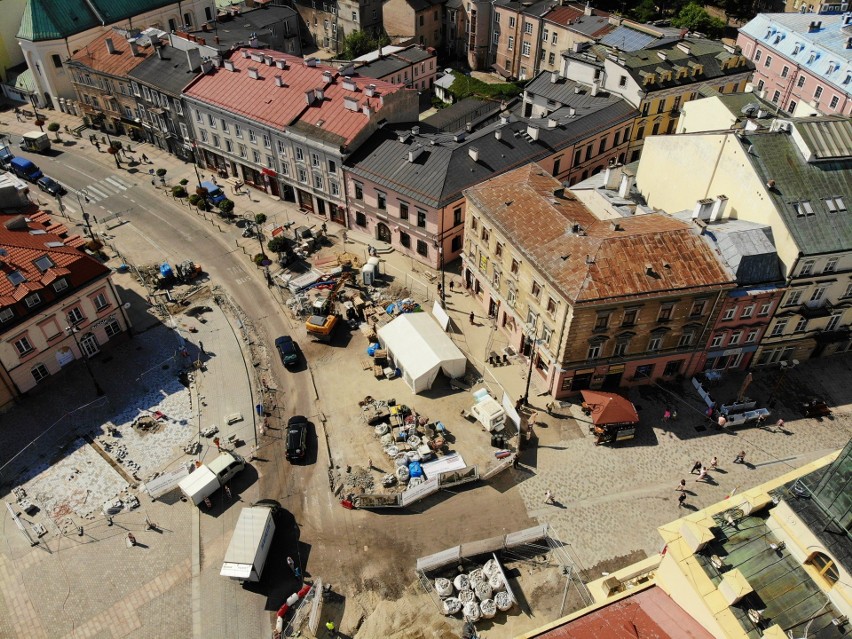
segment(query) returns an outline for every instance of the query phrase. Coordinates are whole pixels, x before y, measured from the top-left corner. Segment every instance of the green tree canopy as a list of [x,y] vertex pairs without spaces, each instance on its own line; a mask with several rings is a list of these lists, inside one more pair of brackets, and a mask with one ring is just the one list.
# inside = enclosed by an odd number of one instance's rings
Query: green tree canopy
[[672,24],[677,27],[687,28],[691,31],[698,31],[705,34],[713,36],[721,35],[726,26],[724,22],[717,18],[711,17],[703,7],[696,3],[692,2],[685,6],[672,21]]
[[351,33],[344,37],[341,58],[350,60],[370,52],[376,49],[380,46],[384,46],[390,44],[390,40],[386,35],[382,34],[377,37],[373,37],[366,32],[358,30]]

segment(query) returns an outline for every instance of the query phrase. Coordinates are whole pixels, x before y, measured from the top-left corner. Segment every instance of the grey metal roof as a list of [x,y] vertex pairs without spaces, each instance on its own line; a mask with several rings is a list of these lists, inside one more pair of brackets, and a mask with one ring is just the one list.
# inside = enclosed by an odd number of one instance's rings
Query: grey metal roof
[[149,56],[128,73],[128,77],[157,88],[174,96],[179,96],[187,85],[198,75],[198,71],[192,71],[187,60],[186,52],[169,46],[161,48],[162,60],[156,55]]
[[816,160],[822,160],[848,158],[852,157],[852,122],[848,117],[841,117],[812,120],[798,120],[795,125],[796,133],[801,137],[804,144]]
[[549,72],[541,72],[526,85],[525,90],[529,94],[542,97],[564,106],[568,106],[578,109],[585,109],[592,108],[603,100],[609,99],[615,101],[618,97],[611,97],[608,92],[602,90],[595,96],[591,96],[591,87],[560,76],[553,81],[554,76]]
[[[410,130],[400,127],[390,131],[388,126],[359,149],[347,162],[353,174],[375,182],[400,195],[436,208],[444,206],[460,198],[462,190],[517,167],[542,159],[621,122],[628,122],[637,116],[636,110],[620,97],[598,96],[596,103],[577,108],[575,116],[568,116],[567,107],[548,116],[557,120],[556,127],[548,128],[548,119],[527,119],[513,112],[508,123],[500,121],[487,124],[457,140],[453,136],[418,122],[422,131],[417,135],[411,135]],[[539,127],[539,138],[536,142],[526,134],[529,123]],[[409,162],[409,151],[421,151],[415,162]],[[401,142],[397,136],[398,130],[407,133],[406,142]],[[477,162],[468,153],[472,147],[479,153]],[[502,137],[498,140],[494,134],[498,129]]]
[[270,27],[290,19],[296,19],[297,14],[294,9],[286,6],[266,5],[264,8],[246,11],[226,22],[214,22],[214,29],[209,32],[195,31],[194,35],[205,38],[207,46],[216,48],[220,51],[227,51],[236,45],[248,45],[252,34],[256,34],[260,44],[270,46],[278,39],[273,36]]
[[[791,134],[779,131],[747,133],[736,136],[753,167],[763,183],[774,182],[774,187],[768,190],[771,199],[800,251],[807,255],[852,249],[852,218],[848,211],[831,213],[824,198],[841,197],[847,208],[852,206],[852,157],[818,162],[806,162]],[[806,201],[810,203],[812,214],[799,215],[793,204]],[[843,126],[836,118],[811,118],[807,122],[826,121],[833,122],[832,126]]]
[[[447,132],[453,132],[463,130],[468,122],[472,122],[482,117],[490,114],[495,115],[501,108],[501,102],[491,101],[470,97],[462,100],[448,107],[441,109],[436,113],[420,122],[433,127],[437,130]],[[448,74],[449,79],[454,77]]]
[[386,77],[411,66],[411,63],[405,60],[397,58],[393,56],[385,56],[357,67],[357,71],[361,75],[378,79],[382,79]]
[[617,47],[623,51],[635,51],[643,48],[648,44],[657,39],[655,36],[641,32],[626,26],[622,25],[602,37],[599,42],[608,46]]
[[397,57],[412,63],[420,62],[433,56],[434,54],[418,46],[413,46],[400,51],[393,54]]

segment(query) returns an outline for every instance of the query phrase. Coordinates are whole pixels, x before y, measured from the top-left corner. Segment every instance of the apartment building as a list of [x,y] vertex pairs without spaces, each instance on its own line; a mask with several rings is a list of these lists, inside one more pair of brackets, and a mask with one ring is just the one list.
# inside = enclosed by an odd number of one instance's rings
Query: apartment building
[[620,97],[592,93],[592,88],[543,74],[528,86],[523,101],[502,112],[498,104],[474,121],[465,120],[451,131],[441,113],[413,125],[384,128],[346,162],[346,182],[351,221],[354,226],[412,258],[434,268],[453,260],[461,254],[466,202],[462,190],[530,162],[536,162],[562,181],[575,182],[601,171],[626,153],[628,132],[636,111]]
[[[629,152],[629,162],[637,161],[646,137],[661,134],[672,133],[676,128],[682,105],[704,94],[716,92],[728,94],[744,91],[754,68],[737,48],[717,41],[693,36],[682,36],[676,39],[655,38],[647,36],[651,40],[646,40],[640,49],[625,52],[613,44],[577,45],[574,50],[564,53],[561,75],[575,81],[596,84],[603,90],[623,97],[638,109],[639,115],[633,126]],[[611,43],[617,32],[611,32],[604,39]]]
[[420,91],[430,91],[435,81],[437,70],[437,52],[433,49],[417,45],[407,45],[405,46],[388,46],[361,56],[353,60],[356,70],[360,75],[377,79],[400,85]]
[[306,41],[319,48],[323,48],[338,53],[342,50],[344,38],[357,31],[362,31],[372,36],[381,35],[383,9],[381,0],[295,0],[291,3],[284,0],[274,0],[276,5],[291,6],[298,12],[302,25],[301,29]]
[[579,44],[595,42],[616,28],[615,21],[610,20],[609,14],[592,8],[588,5],[562,5],[553,8],[542,17],[541,36],[536,47],[537,71],[559,71],[562,67],[562,52],[573,49]]
[[117,341],[130,327],[111,277],[111,270],[79,249],[83,242],[78,236],[69,236],[67,228],[40,211],[27,215],[2,215],[0,231],[0,310],[0,405],[20,396],[76,360],[95,356],[106,344]]
[[346,202],[343,187],[343,162],[382,125],[417,118],[417,92],[380,80],[361,76],[350,69],[347,75],[312,58],[303,59],[272,51],[244,48],[223,62],[223,66],[196,78],[184,91],[185,104],[190,110],[200,162],[208,168],[236,177],[251,186],[296,202],[305,211],[346,224]]
[[113,29],[94,39],[74,55],[66,64],[73,83],[79,110],[83,114],[84,120],[94,127],[100,127],[113,134],[128,134],[132,139],[140,140],[147,139],[142,126],[136,120],[137,116],[136,103],[131,83],[127,76],[134,68],[154,53],[154,43],[167,36],[163,31],[149,30],[146,34],[129,32],[119,29]]
[[601,219],[542,167],[532,163],[465,190],[467,209],[463,257],[465,284],[507,337],[511,349],[531,356],[535,372],[553,397],[562,398],[584,389],[606,389],[693,374],[699,368],[708,330],[715,322],[721,300],[735,285],[732,275],[689,224],[662,213],[623,216],[613,209]]
[[763,96],[785,112],[794,116],[852,114],[852,12],[834,15],[805,13],[777,14],[760,14],[740,29],[737,43],[745,55],[754,65],[754,77],[752,83],[756,92]]
[[685,123],[690,133],[650,138],[637,173],[637,184],[651,205],[673,210],[694,207],[696,202],[708,197],[726,196],[728,217],[770,226],[785,285],[784,295],[773,314],[753,359],[753,365],[760,366],[848,351],[852,346],[849,329],[852,318],[852,226],[847,211],[852,198],[852,123],[847,117],[829,116],[794,119],[757,118],[758,104],[740,109],[754,114],[728,130],[701,132],[701,121]]
[[111,32],[113,26],[128,30],[141,29],[151,27],[168,32],[194,26],[215,19],[214,4],[203,0],[128,0],[118,3],[107,0],[28,0],[17,33],[17,39],[32,77],[35,98],[41,106],[61,106],[60,99],[75,99],[75,89],[71,74],[66,65],[67,61],[93,41]]
[[444,5],[447,0],[386,0],[383,4],[382,9],[384,30],[393,42],[411,42],[436,49],[441,49],[444,39]]

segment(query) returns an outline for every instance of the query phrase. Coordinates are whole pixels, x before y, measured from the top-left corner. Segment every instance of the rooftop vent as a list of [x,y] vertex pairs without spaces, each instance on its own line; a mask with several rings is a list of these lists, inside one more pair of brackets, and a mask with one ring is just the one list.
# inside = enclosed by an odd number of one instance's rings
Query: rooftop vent
[[553,129],[557,127],[558,125],[558,121],[554,118],[548,118],[547,123],[547,124],[548,129]]
[[615,231],[622,231],[624,230],[622,226],[616,221],[612,220],[612,229]]
[[419,135],[420,133],[420,127],[418,126],[413,126],[411,130],[411,134],[415,136]]
[[494,133],[494,135],[497,140],[501,140],[502,138],[502,130],[500,129],[496,129]]
[[424,150],[424,146],[417,144],[408,151],[408,163],[414,163]]
[[369,97],[371,97],[375,95],[376,91],[377,88],[375,84],[368,84],[365,90],[365,94]]
[[357,85],[354,79],[348,77],[344,79],[343,84],[344,89],[350,91],[357,91]]
[[287,64],[285,60],[283,59],[277,59],[275,62],[275,66],[279,69],[283,70],[287,68]]
[[470,157],[474,162],[478,162],[479,158],[479,150],[475,147],[470,146],[468,149],[468,153]]
[[358,112],[359,110],[359,100],[353,97],[345,96],[344,99],[344,107],[346,110]]
[[235,65],[233,61],[229,59],[224,60],[224,68],[229,71],[235,71]]
[[399,143],[405,143],[410,139],[410,135],[408,131],[403,131],[405,132],[400,132],[397,137]]
[[244,59],[248,59],[250,57],[250,53],[249,51],[244,49],[243,51],[242,49],[242,55]]
[[553,70],[550,75],[550,82],[554,84],[558,82],[559,76],[559,75],[557,71]]
[[600,90],[600,86],[599,86],[598,82],[593,82],[591,89],[590,95],[594,97],[595,96],[597,96]]
[[645,271],[646,275],[651,276],[657,275],[656,274],[653,265],[647,262],[644,266]]
[[284,84],[283,79],[281,75],[277,75],[273,77],[275,78],[274,79],[276,86],[280,87],[284,87]]
[[260,79],[259,69],[255,67],[250,67],[247,69],[248,75],[249,77],[253,79]]
[[667,52],[663,51],[658,51],[657,54],[660,59],[664,61],[668,60],[668,56]]
[[458,132],[460,133],[455,134],[453,138],[455,142],[463,142],[466,136],[466,132]]
[[526,133],[532,140],[537,141],[539,138],[539,131],[540,131],[539,127],[532,125],[528,125]]
[[582,89],[579,85],[575,85],[573,90],[574,92],[574,94],[580,94],[582,90]]
[[679,41],[676,45],[678,48],[680,50],[687,55],[691,55],[691,44],[688,43],[683,41]]
[[500,122],[503,126],[504,125],[508,124],[510,120],[510,115],[508,112],[504,111],[500,113]]
[[331,83],[333,79],[333,75],[331,71],[327,70],[322,72],[323,80],[324,84],[329,84]]

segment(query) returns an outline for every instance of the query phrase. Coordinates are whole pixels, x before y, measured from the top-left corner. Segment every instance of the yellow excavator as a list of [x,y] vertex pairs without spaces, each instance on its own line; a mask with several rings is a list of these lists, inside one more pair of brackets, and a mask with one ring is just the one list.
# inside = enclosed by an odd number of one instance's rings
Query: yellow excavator
[[352,277],[352,273],[342,273],[335,284],[324,298],[317,300],[314,304],[313,313],[305,323],[307,334],[318,341],[328,342],[340,318],[335,311],[335,302],[337,294]]

